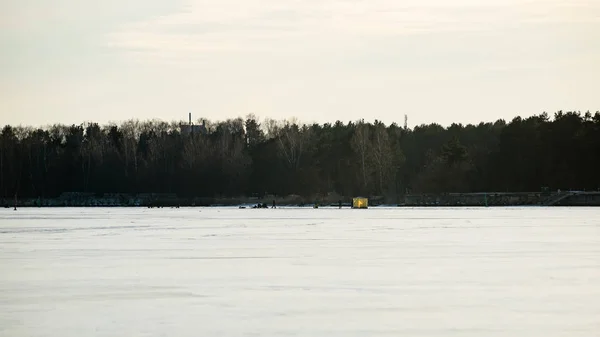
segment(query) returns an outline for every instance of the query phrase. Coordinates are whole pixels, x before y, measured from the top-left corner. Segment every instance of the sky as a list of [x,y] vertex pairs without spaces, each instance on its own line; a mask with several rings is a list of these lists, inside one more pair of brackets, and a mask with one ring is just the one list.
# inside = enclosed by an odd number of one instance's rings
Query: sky
[[411,126],[423,123],[475,123],[562,110],[600,111],[600,0],[191,0],[0,0],[0,124],[43,126],[56,123],[77,124],[89,121],[104,123],[135,119],[187,120],[190,111],[195,119],[221,120],[254,114],[262,118],[285,119],[295,117],[304,122],[324,122],[361,120],[403,123],[405,113]]

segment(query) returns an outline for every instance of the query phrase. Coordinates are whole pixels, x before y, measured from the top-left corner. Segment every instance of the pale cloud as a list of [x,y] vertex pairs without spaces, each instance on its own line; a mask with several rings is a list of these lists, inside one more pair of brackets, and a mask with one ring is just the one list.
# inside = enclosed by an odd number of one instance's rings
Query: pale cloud
[[167,52],[171,56],[176,53],[223,51],[278,51],[280,44],[302,48],[297,44],[310,45],[338,45],[353,39],[364,38],[376,38],[442,32],[477,32],[517,28],[521,26],[541,23],[552,24],[599,22],[600,2],[589,1],[523,0],[462,0],[458,1],[438,0],[405,1],[383,0],[306,0],[302,1],[260,0],[240,1],[236,0],[203,1],[191,0],[182,12],[124,26],[107,37],[109,45],[117,48]]
[[27,121],[40,123],[120,120],[131,118],[185,119],[188,111],[213,119],[229,118],[253,112],[264,117],[281,118],[295,116],[308,121],[351,120],[361,118],[376,118],[386,121],[401,121],[403,113],[409,113],[411,124],[423,122],[475,122],[562,109],[600,109],[596,83],[600,73],[600,0],[202,0],[53,0],[0,0],[0,89],[0,124]]

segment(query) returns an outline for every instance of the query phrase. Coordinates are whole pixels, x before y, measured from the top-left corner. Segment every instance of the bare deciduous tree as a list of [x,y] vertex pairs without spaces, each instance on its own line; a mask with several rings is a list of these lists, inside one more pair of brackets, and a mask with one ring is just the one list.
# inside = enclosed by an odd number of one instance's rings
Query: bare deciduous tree
[[293,121],[288,121],[283,127],[278,130],[277,140],[279,146],[280,154],[286,163],[290,168],[297,169],[300,167],[302,157],[312,138],[312,130],[304,124],[301,128]]
[[363,189],[367,189],[369,185],[371,172],[372,171],[371,162],[372,155],[371,152],[371,143],[370,138],[369,125],[365,124],[364,121],[360,121],[356,126],[354,135],[351,140],[351,145],[354,152],[358,159],[360,167],[360,173],[362,180],[362,185]]
[[384,186],[387,184],[395,184],[393,172],[394,170],[393,164],[394,160],[394,154],[387,130],[384,124],[377,122],[375,124],[375,130],[372,143],[372,150],[374,162],[376,168],[378,185],[378,190],[380,194],[384,194],[389,190]]

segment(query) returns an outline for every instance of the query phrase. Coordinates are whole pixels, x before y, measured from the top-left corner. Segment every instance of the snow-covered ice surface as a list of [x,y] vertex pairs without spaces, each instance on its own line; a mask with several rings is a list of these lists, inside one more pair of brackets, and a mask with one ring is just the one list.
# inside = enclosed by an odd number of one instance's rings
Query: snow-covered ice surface
[[225,208],[158,209],[24,209],[0,209],[0,336],[14,337],[27,336],[75,337],[88,336],[499,336],[554,337],[598,336],[600,332],[600,208],[373,208],[368,210],[332,209],[247,209]]

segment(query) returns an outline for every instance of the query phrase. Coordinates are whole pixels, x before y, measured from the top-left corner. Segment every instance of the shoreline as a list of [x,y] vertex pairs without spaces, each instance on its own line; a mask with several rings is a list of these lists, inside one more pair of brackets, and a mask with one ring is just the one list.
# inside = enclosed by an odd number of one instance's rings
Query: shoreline
[[[351,208],[351,198],[334,195],[322,197],[306,198],[295,195],[284,197],[271,196],[260,198],[245,197],[233,198],[180,198],[174,195],[152,194],[134,196],[123,194],[110,194],[99,196],[87,194],[69,194],[56,198],[25,198],[17,199],[17,208],[30,207],[134,207],[157,208],[200,207],[227,207],[250,208],[262,204],[271,209],[274,200],[277,207],[311,208],[315,207],[338,208],[341,200],[342,208]],[[418,194],[406,195],[393,202],[388,198],[377,196],[369,198],[369,207],[407,208],[412,207],[504,207],[527,206],[600,206],[600,192],[570,191],[549,193],[534,192],[500,193],[459,193],[437,194]],[[5,198],[0,200],[1,208],[14,208],[16,201]]]

